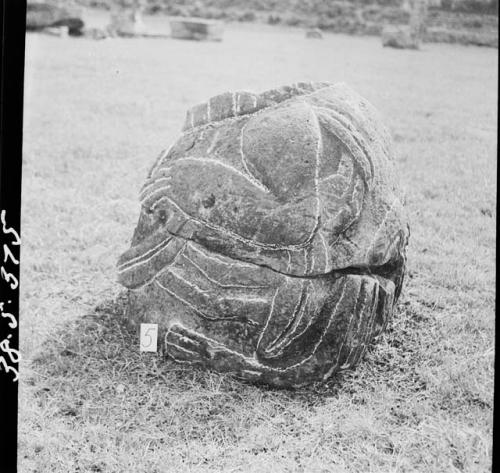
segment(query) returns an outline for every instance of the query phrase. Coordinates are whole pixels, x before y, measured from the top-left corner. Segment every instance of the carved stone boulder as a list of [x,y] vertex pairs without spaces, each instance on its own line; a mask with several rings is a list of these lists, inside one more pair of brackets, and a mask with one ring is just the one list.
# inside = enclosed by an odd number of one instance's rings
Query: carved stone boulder
[[231,373],[246,380],[278,386],[297,386],[325,380],[338,371],[354,367],[372,342],[381,334],[389,321],[402,286],[409,230],[395,176],[390,138],[373,107],[344,84],[300,83],[257,94],[241,91],[216,96],[188,111],[182,135],[154,164],[141,191],[142,209],[130,248],[118,260],[119,281],[129,289],[128,318],[134,323],[158,323],[164,354],[177,361]]

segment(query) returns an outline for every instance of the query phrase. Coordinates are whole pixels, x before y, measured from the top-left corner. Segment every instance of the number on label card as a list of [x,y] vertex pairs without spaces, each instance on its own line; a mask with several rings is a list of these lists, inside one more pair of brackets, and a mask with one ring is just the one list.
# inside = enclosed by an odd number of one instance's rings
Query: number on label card
[[157,352],[158,324],[141,324],[140,329],[140,352]]

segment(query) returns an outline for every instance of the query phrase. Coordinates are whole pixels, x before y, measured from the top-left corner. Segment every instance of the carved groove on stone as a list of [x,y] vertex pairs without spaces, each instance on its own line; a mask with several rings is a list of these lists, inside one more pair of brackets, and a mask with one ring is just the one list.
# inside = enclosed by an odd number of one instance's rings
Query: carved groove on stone
[[[188,243],[188,247],[193,250],[199,253],[206,258],[213,260],[219,262],[217,263],[227,264],[225,261],[212,254],[212,255],[206,253],[200,248],[193,245],[189,242]],[[231,265],[251,268],[255,268],[256,265],[248,263],[243,262],[238,260],[234,260],[234,261]]]
[[148,184],[143,187],[140,194],[141,202],[143,202],[149,198],[148,193],[152,188],[160,182],[166,182],[171,180],[173,176],[165,176],[158,178],[153,181],[149,182]]
[[254,356],[256,356],[268,327],[273,315],[275,303],[276,298],[280,290],[280,287],[278,287],[273,296],[271,300],[270,309],[269,308],[269,313],[264,326],[258,339]]
[[[162,194],[166,192],[167,190],[171,188],[171,187],[172,186],[169,185],[156,189],[145,197],[143,199],[140,204],[145,207],[149,207],[145,204],[150,201],[151,198],[157,194]],[[155,208],[157,201],[160,199],[158,199],[152,203],[151,208]]]
[[243,360],[257,368],[262,366],[255,358],[251,358],[243,356],[242,354],[231,349],[217,341],[202,334],[189,329],[178,322],[172,324],[166,334],[165,339],[170,334],[176,333],[172,330],[176,327],[181,327],[184,331],[192,334],[196,337],[201,339],[212,345],[216,346],[218,348],[223,352],[225,352]]
[[161,166],[162,166],[163,162],[170,152],[173,147],[172,143],[166,150],[162,151],[153,165],[147,175],[148,179],[152,177]]
[[248,177],[247,177],[253,184],[264,192],[269,194],[270,190],[259,180],[253,175],[248,166],[244,153],[243,146],[244,134],[246,123],[242,128],[240,133],[239,142],[239,149],[242,163]]
[[[307,306],[309,295],[305,291],[306,281],[302,282],[301,294],[290,318],[290,322],[284,329],[268,347],[263,350],[266,355],[266,358],[275,358],[282,355],[284,349],[287,347],[311,325],[309,323],[305,329],[296,336],[292,337],[297,328],[304,317],[305,309]],[[310,281],[307,281],[307,285],[309,285]]]
[[370,157],[372,153],[368,148],[368,146],[360,135],[352,129],[353,125],[345,121],[345,118],[340,114],[322,107],[315,107],[322,112],[319,116],[319,120],[321,124],[329,129],[342,143],[350,152],[359,168],[361,172],[366,185],[370,189],[374,174],[373,165],[372,161]]
[[324,248],[325,252],[325,271],[327,271],[327,267],[328,269],[330,265],[329,256],[329,252],[327,244],[323,235],[322,231],[319,231],[318,234]]
[[400,202],[397,196],[392,202],[386,212],[382,221],[379,225],[372,239],[371,240],[369,245],[365,254],[365,258],[368,260],[370,255],[373,251],[375,245],[379,238],[381,233],[385,227],[388,218],[395,208]]
[[[360,309],[356,312],[360,315],[358,315],[358,324],[356,328],[351,334],[351,337],[353,345],[350,348],[350,350],[344,362],[340,367],[341,371],[350,367],[350,358],[353,353],[356,354],[362,344],[361,340],[361,336],[365,335],[363,330],[366,323],[365,318],[365,313],[367,306],[368,301],[367,300],[369,296],[373,296],[372,292],[365,290],[363,294],[363,298]],[[361,292],[367,283],[363,280],[360,286]],[[373,306],[369,306],[371,307],[370,314],[374,313],[373,312]],[[371,320],[371,314],[370,317]]]
[[228,320],[228,317],[214,317],[207,314],[200,310],[195,306],[174,292],[163,285],[156,279],[154,281],[156,285],[176,299],[183,304],[190,308],[194,312],[203,318],[209,320]]
[[323,341],[326,334],[329,330],[332,322],[334,320],[337,313],[337,309],[340,303],[343,299],[345,295],[345,281],[342,288],[341,295],[331,315],[330,315],[328,323],[322,334],[319,339],[316,343],[310,355],[309,355],[299,362],[284,368],[280,368],[272,367],[273,370],[281,371],[285,371],[293,369],[298,367],[304,364],[308,361],[315,355],[317,350]]
[[214,230],[231,237],[236,240],[256,248],[262,248],[268,250],[300,250],[307,246],[310,241],[310,237],[302,243],[295,245],[275,245],[259,243],[244,237],[236,233],[205,221],[200,220],[187,213],[184,209],[181,208],[179,204],[166,195],[164,198],[183,214],[186,218]]
[[249,289],[253,289],[268,288],[264,285],[254,285],[232,284],[224,284],[219,281],[217,281],[209,276],[202,268],[193,261],[186,255],[183,255],[184,259],[185,259],[202,274],[208,280],[221,288],[226,289],[235,289],[240,288]]
[[183,283],[192,288],[196,291],[200,293],[205,295],[209,293],[192,282],[187,280],[180,275],[174,268],[170,267],[168,271],[178,279],[182,281]]
[[256,179],[251,174],[248,170],[245,163],[244,164],[245,169],[247,170],[248,174],[242,172],[229,164],[223,162],[215,159],[204,157],[189,157],[191,156],[177,159],[175,163],[186,161],[189,161],[207,163],[217,165],[219,165],[242,177],[251,184],[256,187],[265,192],[269,192],[269,190],[261,183]]
[[217,143],[217,139],[219,135],[219,130],[216,130],[212,138],[211,144],[207,150],[207,155],[210,155],[212,152],[214,148]]
[[315,159],[315,165],[314,184],[316,199],[316,224],[314,228],[308,241],[312,241],[312,240],[318,231],[320,227],[321,220],[321,205],[319,183],[319,173],[321,156],[323,148],[321,129],[318,118],[311,106],[309,106],[310,111],[313,116],[317,134],[317,145]]
[[[344,336],[343,340],[338,350],[337,358],[335,362],[323,377],[323,380],[327,380],[334,372],[338,368],[343,347],[346,343],[348,338],[351,334],[351,330],[353,319],[356,315],[356,311],[353,311],[350,317],[349,324]],[[359,291],[357,296],[354,300],[356,304],[359,297]],[[359,290],[361,292],[361,285]],[[336,309],[335,309],[334,313],[336,313]],[[345,284],[343,289],[345,289]],[[338,307],[337,304],[336,308]]]
[[118,271],[121,272],[128,271],[138,266],[138,265],[142,265],[148,262],[156,256],[160,252],[166,248],[172,239],[172,236],[160,242],[158,245],[157,245],[145,253],[138,256],[124,263],[118,267]]

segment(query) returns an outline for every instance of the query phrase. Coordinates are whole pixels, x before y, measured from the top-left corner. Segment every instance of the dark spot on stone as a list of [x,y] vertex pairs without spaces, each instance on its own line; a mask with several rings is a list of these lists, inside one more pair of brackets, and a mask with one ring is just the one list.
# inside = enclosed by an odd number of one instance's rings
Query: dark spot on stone
[[158,218],[160,222],[160,223],[164,224],[165,223],[167,219],[167,215],[166,210],[162,209],[158,212]]
[[238,213],[239,210],[238,207],[235,206],[233,209],[234,212],[237,213]]
[[488,208],[483,207],[483,208],[480,209],[481,214],[490,217],[492,217],[492,211]]
[[195,143],[195,139],[193,138],[191,138],[191,140],[188,144],[185,149],[185,153],[186,152],[190,150],[194,147]]
[[70,416],[72,417],[77,416],[78,413],[76,409],[70,406],[66,406],[60,410],[60,413],[65,416]]
[[206,208],[210,208],[214,206],[216,200],[214,195],[212,194],[210,194],[210,196],[202,201],[202,205]]
[[72,357],[76,356],[76,353],[70,350],[66,349],[60,352],[61,356],[65,356]]

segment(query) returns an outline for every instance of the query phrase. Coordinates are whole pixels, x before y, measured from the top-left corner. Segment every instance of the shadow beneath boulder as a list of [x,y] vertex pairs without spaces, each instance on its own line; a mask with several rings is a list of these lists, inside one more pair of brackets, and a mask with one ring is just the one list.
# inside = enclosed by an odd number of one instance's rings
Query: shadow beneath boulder
[[116,299],[103,301],[90,313],[64,326],[49,340],[45,343],[31,366],[31,375],[25,382],[29,385],[42,416],[64,423],[68,428],[88,430],[91,426],[121,435],[128,432],[133,436],[141,432],[156,432],[159,438],[177,438],[203,442],[208,437],[235,444],[257,425],[290,418],[295,422],[306,424],[320,416],[324,409],[343,409],[348,405],[363,404],[382,384],[400,390],[406,383],[401,377],[411,377],[411,387],[416,389],[414,368],[406,367],[399,376],[394,376],[394,361],[408,352],[403,329],[412,324],[413,315],[404,308],[395,333],[390,327],[387,340],[368,353],[368,359],[355,370],[342,373],[328,382],[294,390],[287,390],[246,384],[229,375],[202,370],[189,365],[182,365],[155,353],[140,353],[138,333],[129,327],[124,316],[128,298],[124,291]]
[[207,371],[188,365],[182,365],[155,353],[139,353],[139,338],[137,332],[130,328],[124,316],[127,302],[125,291],[115,299],[102,302],[94,311],[60,328],[51,339],[45,342],[31,365],[31,376],[25,381],[34,388],[35,396],[42,407],[50,402],[58,417],[70,417],[72,421],[113,423],[118,418],[125,418],[130,425],[138,425],[146,419],[153,419],[161,424],[172,418],[178,419],[187,417],[193,424],[207,422],[220,411],[231,417],[230,412],[241,411],[244,405],[250,408],[249,415],[253,406],[268,401],[285,409],[298,403],[304,407],[322,404],[338,394],[338,387],[343,383],[337,378],[326,384],[310,386],[295,390],[286,390],[246,384],[229,375]]

